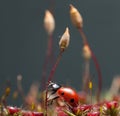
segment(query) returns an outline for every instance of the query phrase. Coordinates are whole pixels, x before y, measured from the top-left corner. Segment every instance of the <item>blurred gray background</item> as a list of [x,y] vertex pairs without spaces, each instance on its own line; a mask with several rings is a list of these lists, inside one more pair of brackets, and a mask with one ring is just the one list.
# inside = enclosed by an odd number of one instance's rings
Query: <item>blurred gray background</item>
[[[70,29],[71,39],[69,48],[67,50],[64,54],[56,71],[54,78],[56,82],[64,84],[68,83],[72,86],[78,90],[80,90],[81,86],[83,66],[83,60],[81,51],[82,47],[82,40],[80,35],[76,28],[72,25],[69,16],[69,4],[73,4],[81,13],[83,17],[84,21],[84,32],[85,32],[91,47],[95,54],[98,59],[102,71],[103,79],[103,87],[106,88],[110,87],[111,82],[114,76],[120,74],[120,55],[119,51],[120,47],[120,28],[119,30],[120,24],[120,0],[0,0],[0,90],[2,91],[7,79],[10,80],[12,89],[13,91],[16,87],[16,78],[18,74],[22,74],[23,78],[23,87],[27,92],[33,81],[40,81],[42,76],[42,69],[45,56],[46,49],[48,36],[45,31],[43,26],[43,22],[44,14],[46,9],[51,9],[53,6],[53,11],[56,23],[56,27],[53,36],[54,42],[55,60],[57,56],[59,51],[58,42],[67,25]],[[95,79],[97,85],[97,76],[95,68],[93,63],[91,60],[91,75],[93,75],[93,79]]]

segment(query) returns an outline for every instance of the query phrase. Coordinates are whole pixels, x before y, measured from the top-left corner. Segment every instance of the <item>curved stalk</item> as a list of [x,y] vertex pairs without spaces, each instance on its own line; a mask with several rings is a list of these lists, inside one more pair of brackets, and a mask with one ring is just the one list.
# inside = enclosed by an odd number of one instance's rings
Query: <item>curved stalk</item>
[[78,28],[79,31],[83,40],[83,44],[86,45],[88,45],[89,49],[90,49],[92,58],[94,62],[95,66],[98,76],[98,89],[96,97],[97,102],[101,101],[100,100],[100,96],[102,87],[102,75],[100,67],[96,57],[94,53],[90,47],[90,46],[87,40],[85,33],[84,33],[82,28]]

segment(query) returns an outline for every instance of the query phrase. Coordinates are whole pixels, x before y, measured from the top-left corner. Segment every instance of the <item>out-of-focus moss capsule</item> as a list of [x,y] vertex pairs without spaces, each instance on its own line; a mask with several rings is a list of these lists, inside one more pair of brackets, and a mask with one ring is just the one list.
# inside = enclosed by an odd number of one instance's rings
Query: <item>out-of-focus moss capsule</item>
[[44,20],[44,25],[46,32],[47,30],[48,35],[51,35],[53,32],[55,28],[55,22],[54,18],[52,14],[49,10],[46,10]]
[[13,95],[13,99],[16,99],[18,96],[18,91],[14,91]]
[[70,14],[71,20],[74,26],[78,28],[82,28],[83,26],[83,19],[81,15],[77,9],[71,4],[70,5]]
[[84,45],[83,48],[83,56],[85,60],[89,60],[91,57],[91,53],[90,49],[88,45]]
[[92,82],[90,80],[89,85],[89,89],[92,89]]
[[8,96],[9,95],[11,90],[10,87],[7,87],[5,91],[5,95]]
[[59,42],[60,49],[63,50],[64,50],[68,47],[70,39],[69,28],[67,27]]

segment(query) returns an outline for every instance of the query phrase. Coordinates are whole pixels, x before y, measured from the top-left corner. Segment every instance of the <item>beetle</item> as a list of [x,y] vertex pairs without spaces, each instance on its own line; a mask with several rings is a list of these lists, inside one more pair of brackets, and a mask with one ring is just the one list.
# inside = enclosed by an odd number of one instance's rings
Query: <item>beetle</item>
[[77,107],[79,103],[79,97],[76,91],[73,89],[69,87],[64,87],[58,84],[51,82],[49,82],[48,87],[48,92],[50,93],[49,96],[49,97],[53,95],[54,97],[51,99],[53,103],[53,99],[54,100],[58,98],[61,98],[66,104],[72,107]]

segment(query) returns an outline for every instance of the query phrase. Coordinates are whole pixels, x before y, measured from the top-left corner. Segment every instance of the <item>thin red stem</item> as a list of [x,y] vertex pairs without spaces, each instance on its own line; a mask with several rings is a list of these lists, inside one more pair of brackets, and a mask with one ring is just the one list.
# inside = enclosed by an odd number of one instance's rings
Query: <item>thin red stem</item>
[[65,50],[61,50],[58,57],[56,62],[53,67],[48,78],[48,81],[46,82],[48,82],[46,86],[46,90],[45,99],[45,109],[46,111],[45,116],[47,116],[47,102],[48,88],[47,87],[49,82],[53,79],[54,74],[59,63],[62,56],[62,54],[64,51]]
[[54,75],[56,69],[59,63],[62,56],[63,51],[60,51],[59,55],[55,64],[52,69],[48,78],[48,82],[51,81]]
[[84,68],[83,81],[83,91],[87,92],[88,90],[88,84],[90,76],[89,65],[90,61],[89,63],[89,60],[85,60]]
[[98,89],[96,98],[98,102],[100,101],[100,97],[102,86],[102,75],[100,67],[96,57],[94,53],[90,47],[90,46],[87,40],[85,33],[84,33],[82,28],[80,28],[78,29],[81,35],[83,40],[83,44],[86,45],[88,45],[89,49],[90,49],[91,55],[95,65],[98,75]]
[[24,92],[22,87],[21,80],[17,79],[17,87],[18,91],[22,98],[25,103],[25,97]]
[[52,35],[50,35],[48,40],[48,44],[47,48],[46,55],[43,67],[42,81],[42,90],[45,89],[46,78],[47,74],[47,68],[49,64],[50,66],[51,60],[53,63],[53,40]]

